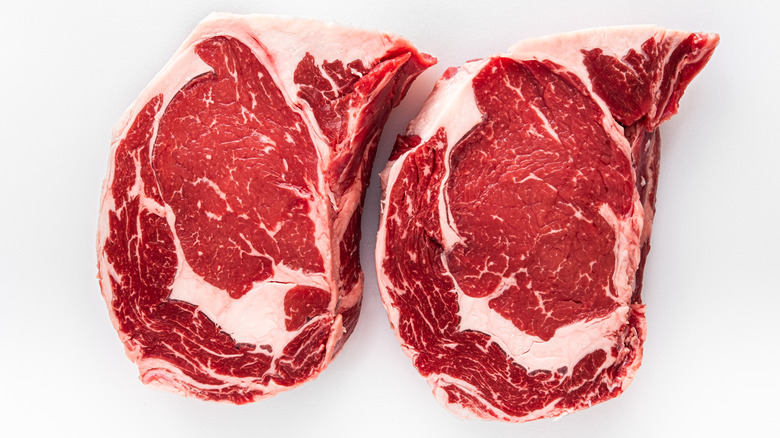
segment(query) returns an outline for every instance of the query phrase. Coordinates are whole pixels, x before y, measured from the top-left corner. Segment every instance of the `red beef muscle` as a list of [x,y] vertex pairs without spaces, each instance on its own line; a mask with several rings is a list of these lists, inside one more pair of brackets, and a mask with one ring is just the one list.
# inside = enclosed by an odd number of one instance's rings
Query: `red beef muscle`
[[640,297],[642,273],[649,247],[660,147],[658,125],[675,113],[683,90],[708,60],[718,41],[717,35],[667,31],[652,26],[592,30],[520,42],[507,54],[470,62],[459,68],[447,70],[405,135],[398,139],[390,162],[383,173],[383,209],[376,251],[377,274],[382,299],[402,347],[432,387],[436,398],[450,410],[467,417],[519,421],[562,415],[617,396],[628,386],[640,365],[645,334],[644,308]]
[[340,27],[307,20],[215,14],[204,20],[116,126],[108,178],[105,182],[98,237],[99,279],[110,314],[130,359],[137,363],[143,382],[201,399],[243,403],[266,397],[314,378],[334,358],[358,321],[363,281],[358,252],[362,203],[379,135],[391,108],[398,104],[414,78],[435,61],[397,36]]

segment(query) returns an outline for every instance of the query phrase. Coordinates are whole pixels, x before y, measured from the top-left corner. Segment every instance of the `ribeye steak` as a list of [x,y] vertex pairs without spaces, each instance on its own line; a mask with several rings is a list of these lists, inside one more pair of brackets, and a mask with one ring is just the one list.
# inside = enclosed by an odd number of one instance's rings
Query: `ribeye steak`
[[266,397],[314,378],[337,353],[357,323],[364,279],[359,262],[360,219],[365,190],[380,133],[391,108],[399,103],[415,76],[436,61],[397,36],[296,19],[214,14],[201,23],[115,127],[109,170],[104,185],[98,237],[98,261],[100,285],[114,325],[130,358],[138,365],[142,382],[203,399],[243,403]]
[[669,31],[651,26],[595,29],[517,43],[507,54],[470,62],[445,72],[407,133],[399,138],[383,175],[383,209],[375,255],[381,296],[402,347],[431,386],[437,399],[452,411],[468,417],[520,421],[562,415],[616,396],[628,386],[640,364],[646,326],[640,291],[654,209],[660,144],[658,126],[676,112],[679,100],[688,83],[704,67],[718,41],[718,35]]

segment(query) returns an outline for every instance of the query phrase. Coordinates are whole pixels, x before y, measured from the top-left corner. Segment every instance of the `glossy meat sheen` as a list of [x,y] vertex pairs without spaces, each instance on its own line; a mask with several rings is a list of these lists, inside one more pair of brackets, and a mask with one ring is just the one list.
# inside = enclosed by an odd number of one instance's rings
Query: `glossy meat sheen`
[[384,194],[376,256],[380,291],[392,325],[406,353],[431,385],[437,399],[453,412],[467,417],[519,421],[562,415],[619,395],[628,386],[641,362],[646,323],[640,297],[642,269],[648,252],[660,150],[657,126],[673,114],[684,88],[708,60],[719,38],[715,35],[676,32],[650,27],[630,27],[586,31],[518,43],[505,55],[474,61],[445,73],[405,136],[399,137],[390,162],[382,175]]
[[363,282],[358,251],[362,202],[379,135],[391,108],[398,104],[413,78],[435,61],[399,37],[302,20],[216,14],[203,21],[159,76],[150,84],[117,127],[110,169],[105,183],[98,240],[99,277],[110,315],[130,358],[137,363],[143,381],[157,387],[208,400],[243,403],[266,397],[314,378],[338,352],[357,322]]

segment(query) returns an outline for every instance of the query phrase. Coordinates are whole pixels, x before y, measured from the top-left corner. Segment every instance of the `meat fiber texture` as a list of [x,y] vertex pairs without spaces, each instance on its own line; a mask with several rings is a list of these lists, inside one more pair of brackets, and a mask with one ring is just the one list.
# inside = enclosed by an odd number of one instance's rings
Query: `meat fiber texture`
[[104,184],[97,243],[99,279],[112,321],[131,360],[137,364],[143,383],[192,397],[239,404],[265,398],[315,378],[336,355],[356,325],[364,281],[359,262],[360,219],[365,190],[381,130],[392,107],[397,105],[416,76],[436,61],[398,36],[299,19],[213,14],[203,20],[115,127],[108,174]]
[[375,257],[382,300],[403,349],[431,386],[436,399],[460,416],[518,422],[563,415],[615,397],[627,388],[641,363],[646,327],[640,292],[654,209],[660,147],[658,126],[676,112],[683,90],[708,61],[718,41],[718,35],[680,32],[645,26],[589,30],[520,42],[502,55],[474,61],[446,71],[404,136],[398,137],[391,159],[381,176],[383,187],[382,213]]

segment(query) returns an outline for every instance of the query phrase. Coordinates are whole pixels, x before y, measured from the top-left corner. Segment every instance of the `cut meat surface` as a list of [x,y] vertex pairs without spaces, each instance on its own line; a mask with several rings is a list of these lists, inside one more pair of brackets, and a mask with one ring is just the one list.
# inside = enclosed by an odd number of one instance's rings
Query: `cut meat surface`
[[397,105],[416,76],[436,61],[397,36],[296,19],[214,14],[202,22],[115,127],[108,175],[104,183],[98,235],[98,268],[102,293],[129,358],[138,365],[142,382],[197,398],[237,403],[250,402],[293,387],[317,376],[338,352],[356,324],[362,296],[363,276],[359,262],[360,219],[365,191],[379,136],[391,108]]
[[392,326],[403,348],[442,404],[461,416],[518,422],[563,415],[617,396],[629,385],[641,363],[646,321],[640,291],[654,211],[660,144],[658,126],[677,111],[678,101],[689,82],[704,67],[718,42],[718,35],[680,32],[644,26],[591,30],[520,42],[507,53],[447,70],[405,135],[399,137],[382,178],[384,199],[376,252],[379,289]]

